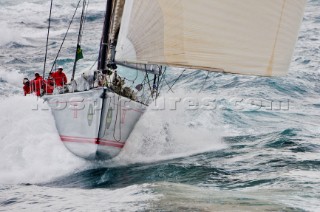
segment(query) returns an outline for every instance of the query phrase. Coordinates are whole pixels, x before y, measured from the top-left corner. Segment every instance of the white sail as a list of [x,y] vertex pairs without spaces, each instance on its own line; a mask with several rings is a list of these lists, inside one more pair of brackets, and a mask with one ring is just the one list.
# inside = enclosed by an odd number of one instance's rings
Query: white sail
[[303,16],[306,0],[126,0],[117,47],[116,61],[122,62],[148,64],[158,64],[187,67],[208,70],[218,70],[233,73],[269,76],[278,76],[285,75],[289,67],[294,48]]

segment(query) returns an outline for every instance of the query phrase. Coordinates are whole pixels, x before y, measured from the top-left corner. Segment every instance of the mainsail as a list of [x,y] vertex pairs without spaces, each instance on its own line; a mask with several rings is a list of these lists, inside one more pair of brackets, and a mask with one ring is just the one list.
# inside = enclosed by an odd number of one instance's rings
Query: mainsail
[[214,71],[222,71],[232,73],[268,76],[280,76],[285,75],[289,68],[307,0],[170,0],[126,0],[125,3],[117,45],[116,61],[120,63],[135,64],[156,64]]

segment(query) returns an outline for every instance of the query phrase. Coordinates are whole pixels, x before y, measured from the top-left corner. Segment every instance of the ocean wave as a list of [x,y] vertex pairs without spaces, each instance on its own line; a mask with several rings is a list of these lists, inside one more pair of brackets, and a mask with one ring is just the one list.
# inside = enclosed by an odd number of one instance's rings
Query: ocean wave
[[1,115],[0,144],[1,142],[0,157],[1,162],[0,167],[1,174],[0,179],[0,184],[37,183],[50,180],[54,178],[71,172],[76,169],[85,167],[86,162],[77,158],[67,151],[60,140],[55,127],[53,118],[43,101],[34,96],[27,97],[19,96],[13,96],[9,98],[2,98],[0,106]]

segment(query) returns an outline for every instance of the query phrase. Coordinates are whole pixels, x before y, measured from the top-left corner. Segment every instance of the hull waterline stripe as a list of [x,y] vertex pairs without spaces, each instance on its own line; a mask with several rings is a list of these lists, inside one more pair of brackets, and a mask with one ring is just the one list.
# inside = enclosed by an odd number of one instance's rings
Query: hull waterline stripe
[[108,146],[112,147],[123,148],[124,147],[124,143],[121,143],[113,141],[103,139],[99,139],[99,141],[98,142],[98,138],[86,138],[76,137],[64,136],[60,136],[61,140],[64,142],[84,143],[90,144],[94,144],[104,146]]

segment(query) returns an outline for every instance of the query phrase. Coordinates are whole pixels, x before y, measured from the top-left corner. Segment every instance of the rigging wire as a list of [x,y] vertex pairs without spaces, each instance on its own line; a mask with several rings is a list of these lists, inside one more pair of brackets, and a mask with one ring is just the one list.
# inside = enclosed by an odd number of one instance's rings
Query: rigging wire
[[153,95],[152,92],[153,90],[150,83],[150,80],[146,66],[145,64],[146,72],[146,79],[149,80],[145,83],[148,84],[149,88],[150,94],[147,99],[146,102],[148,103],[150,99],[153,99]]
[[177,79],[176,79],[172,85],[171,87],[166,81],[165,79],[165,81],[167,84],[169,88],[169,90],[167,92],[171,91],[170,90],[174,93],[172,89],[173,87],[178,81],[184,73],[186,70],[187,69],[184,69]]
[[79,1],[76,8],[74,13],[70,22],[67,30],[65,34],[62,42],[59,49],[55,59],[53,63],[52,67],[50,71],[51,74],[53,70],[53,69],[56,64],[56,62],[58,58],[64,43],[67,36],[70,28],[75,16],[80,4],[81,0],[79,0]]
[[78,50],[82,51],[81,48],[82,35],[84,26],[85,18],[86,14],[85,13],[87,8],[86,7],[87,5],[86,0],[83,0],[83,5],[80,21],[80,26],[78,36],[77,46],[76,51],[74,64],[72,74],[71,81],[75,80],[74,79],[76,68],[76,64],[79,59],[78,56]]
[[[137,97],[142,98],[144,96],[145,92],[145,86],[147,82],[146,81],[147,77],[146,74],[148,73],[146,73],[142,82],[141,83],[142,87],[142,91],[141,94],[137,95]],[[139,93],[141,91],[140,89]]]
[[84,28],[87,18],[89,4],[89,0],[87,0],[85,14],[84,12],[83,26],[81,34],[83,34]]
[[199,93],[202,92],[203,89],[207,81],[207,80],[209,77],[210,72],[208,71],[207,70],[207,75],[203,84],[202,85],[201,89],[200,89]]
[[45,77],[45,73],[46,65],[47,58],[48,46],[49,38],[51,23],[51,16],[52,12],[53,0],[51,0],[50,10],[48,22],[48,29],[47,36],[46,45],[46,49],[44,63],[43,74],[43,78]]
[[90,71],[91,71],[98,61],[98,59],[96,60],[95,61],[89,70]]
[[150,83],[149,75],[148,74],[146,69],[146,75],[148,82],[148,84],[150,92],[152,91],[152,89]]
[[134,85],[134,83],[137,79],[139,74],[138,75],[138,71],[136,68],[136,75],[134,79],[133,80],[129,79],[128,79],[125,77],[124,79],[130,82],[133,82]]
[[160,81],[159,85],[160,83],[161,85],[161,86],[159,90],[162,90],[163,86],[163,83],[161,83],[165,80],[165,76],[167,69],[167,67],[165,67],[161,78]]

